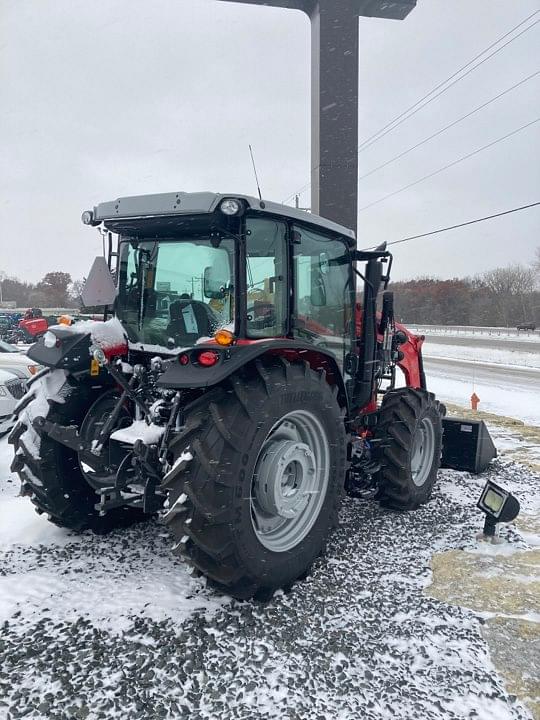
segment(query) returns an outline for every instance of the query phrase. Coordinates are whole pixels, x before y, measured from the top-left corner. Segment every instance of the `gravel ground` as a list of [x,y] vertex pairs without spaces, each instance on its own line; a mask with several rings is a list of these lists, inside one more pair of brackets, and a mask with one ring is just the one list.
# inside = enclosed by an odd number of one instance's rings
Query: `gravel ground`
[[[243,720],[279,718],[294,720],[470,719],[485,720],[529,720],[529,713],[504,687],[491,662],[480,632],[482,620],[471,611],[433,600],[423,592],[430,581],[430,554],[453,547],[473,547],[482,520],[474,504],[485,479],[444,470],[434,500],[415,513],[398,514],[383,510],[374,502],[345,499],[340,526],[309,578],[265,604],[227,601],[206,588],[202,580],[191,578],[170,552],[170,541],[158,523],[143,524],[102,538],[88,534],[78,537],[57,531],[42,545],[9,543],[0,548],[0,648],[0,719],[21,718],[67,720],[86,717],[90,720],[175,718]],[[526,499],[540,479],[516,465],[496,464],[488,474]],[[0,500],[14,501],[14,479],[0,473]],[[512,525],[503,532],[510,542],[527,547]]]

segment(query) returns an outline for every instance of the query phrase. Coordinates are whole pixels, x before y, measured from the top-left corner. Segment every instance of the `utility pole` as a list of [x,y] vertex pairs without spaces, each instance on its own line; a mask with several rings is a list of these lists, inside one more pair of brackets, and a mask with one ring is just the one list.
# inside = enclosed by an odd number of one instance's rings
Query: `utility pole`
[[0,306],[3,302],[3,283],[7,276],[4,272],[5,271],[0,271]]
[[307,14],[311,22],[311,211],[357,231],[358,201],[358,84],[359,70],[359,16],[392,19],[403,19],[415,8],[416,0],[222,0],[300,10]]

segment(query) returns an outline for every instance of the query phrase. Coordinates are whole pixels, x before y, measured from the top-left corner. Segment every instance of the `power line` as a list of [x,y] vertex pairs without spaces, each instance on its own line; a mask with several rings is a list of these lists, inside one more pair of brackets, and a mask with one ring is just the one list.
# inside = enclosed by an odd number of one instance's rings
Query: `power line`
[[286,204],[289,200],[293,199],[296,195],[301,193],[305,190],[309,188],[311,186],[311,182],[309,182],[285,198],[282,202],[282,204]]
[[[424,96],[378,131],[364,141],[359,144],[358,151],[361,152],[369,147],[407,120],[445,92],[458,82],[462,80],[492,57],[501,51],[507,46],[513,42],[540,22],[540,20],[537,20],[501,46],[488,55],[462,75],[451,82],[450,81],[492,48],[517,29],[540,11],[537,10],[516,26],[506,33],[445,80],[440,83]],[[444,88],[434,96],[433,93],[440,88]]]
[[516,134],[536,123],[540,121],[540,117],[532,121],[489,143],[457,159],[419,179],[368,204],[359,209],[359,213],[394,196],[446,170],[483,151]]
[[[496,54],[537,24],[540,20],[534,22],[487,57],[449,85],[440,92],[418,108],[417,106],[455,77],[490,50],[540,12],[540,10],[537,10],[504,34],[490,45],[447,78],[434,87],[434,88],[382,128],[361,143],[358,148],[359,153],[366,149],[392,130],[442,94],[452,86],[472,72],[478,67]],[[289,195],[281,202],[285,204],[297,194],[301,193],[312,185],[310,181]],[[406,115],[413,109],[417,108],[413,113]],[[312,172],[318,169],[319,166],[312,169]]]
[[417,239],[426,237],[445,232],[455,229],[486,221],[513,213],[525,210],[533,207],[540,206],[540,201],[533,203],[479,218],[428,232],[407,237],[387,243],[388,246],[402,243]]
[[359,177],[360,181],[373,174],[379,170],[391,164],[427,142],[438,136],[476,113],[531,79],[540,74],[540,69],[505,90],[501,92],[497,95],[451,123],[404,151]]

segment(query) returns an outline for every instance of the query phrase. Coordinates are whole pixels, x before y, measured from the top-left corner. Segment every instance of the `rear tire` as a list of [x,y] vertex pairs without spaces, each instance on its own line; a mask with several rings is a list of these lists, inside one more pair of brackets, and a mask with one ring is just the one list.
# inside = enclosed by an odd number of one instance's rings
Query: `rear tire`
[[[168,507],[162,519],[176,537],[175,551],[219,589],[239,599],[270,597],[275,589],[289,586],[307,571],[324,549],[329,532],[336,525],[346,469],[346,440],[342,411],[324,373],[315,373],[307,364],[276,359],[257,362],[228,379],[229,385],[211,391],[193,403],[186,413],[184,428],[172,442],[173,468],[165,477],[163,484],[168,491]],[[307,480],[314,477],[322,479],[317,490]]]
[[[142,511],[131,508],[117,508],[101,517],[95,507],[99,497],[86,481],[81,471],[77,453],[52,439],[43,431],[39,436],[26,419],[23,406],[19,412],[24,419],[19,419],[9,436],[9,442],[14,445],[16,454],[11,469],[17,472],[21,480],[21,494],[29,496],[39,514],[46,513],[50,521],[59,526],[78,531],[89,529],[101,534],[115,528],[129,525],[144,518]],[[46,420],[63,425],[75,425],[80,426],[88,410],[100,393],[67,378],[59,394],[64,402],[48,399],[49,409]]]
[[384,396],[375,433],[375,458],[381,462],[381,468],[376,476],[378,487],[377,499],[386,507],[398,510],[412,510],[429,501],[440,464],[442,441],[442,422],[441,417],[445,412],[444,406],[440,405],[433,394],[421,389],[404,388],[390,391]]

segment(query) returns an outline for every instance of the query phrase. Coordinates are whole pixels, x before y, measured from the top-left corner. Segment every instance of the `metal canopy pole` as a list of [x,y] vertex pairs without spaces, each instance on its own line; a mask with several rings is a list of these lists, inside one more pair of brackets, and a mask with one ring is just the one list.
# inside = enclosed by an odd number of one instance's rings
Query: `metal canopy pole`
[[302,10],[311,19],[311,207],[313,212],[355,230],[357,229],[358,162],[358,86],[359,64],[359,16],[393,19],[404,19],[416,5],[416,0],[222,0]]

